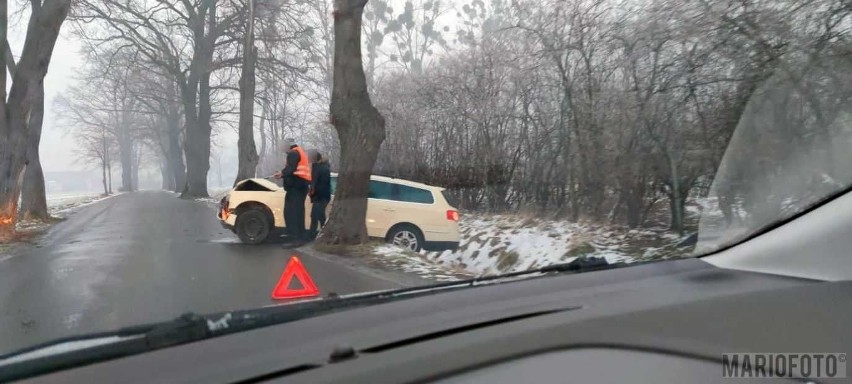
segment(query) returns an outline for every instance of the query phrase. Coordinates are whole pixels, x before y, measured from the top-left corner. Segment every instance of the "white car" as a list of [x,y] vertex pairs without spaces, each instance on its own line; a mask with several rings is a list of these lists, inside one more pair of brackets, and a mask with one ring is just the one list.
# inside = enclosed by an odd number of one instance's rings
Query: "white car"
[[[458,224],[460,217],[458,210],[449,204],[442,188],[406,180],[377,176],[371,176],[366,222],[369,237],[379,238],[414,251],[455,249],[459,245],[460,237]],[[252,178],[240,182],[221,200],[218,215],[222,225],[237,234],[241,241],[248,244],[258,244],[278,235],[285,228],[284,217],[284,189],[268,179]],[[310,199],[306,199],[306,229],[309,225],[311,205]],[[336,188],[337,174],[332,174],[332,195]],[[329,212],[334,201],[334,196],[328,207]]]

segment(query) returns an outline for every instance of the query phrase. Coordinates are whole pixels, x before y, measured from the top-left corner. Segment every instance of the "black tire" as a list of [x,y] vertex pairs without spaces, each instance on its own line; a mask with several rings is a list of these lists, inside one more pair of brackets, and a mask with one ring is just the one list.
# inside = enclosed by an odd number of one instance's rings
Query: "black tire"
[[416,226],[408,224],[401,224],[393,227],[389,232],[386,239],[387,242],[407,249],[416,252],[422,251],[425,241],[422,232]]
[[236,223],[236,232],[241,241],[246,244],[259,244],[267,240],[271,231],[271,226],[267,214],[261,208],[253,207],[238,213]]

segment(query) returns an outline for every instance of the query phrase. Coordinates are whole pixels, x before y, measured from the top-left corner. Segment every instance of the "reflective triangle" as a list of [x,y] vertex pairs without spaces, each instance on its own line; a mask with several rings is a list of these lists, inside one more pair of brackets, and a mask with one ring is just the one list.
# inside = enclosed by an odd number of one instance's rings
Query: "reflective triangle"
[[[290,259],[281,277],[272,292],[271,298],[276,299],[286,299],[312,297],[320,294],[319,290],[309,275],[303,264],[298,257],[294,255]],[[299,281],[303,288],[299,289],[288,289],[294,275]]]

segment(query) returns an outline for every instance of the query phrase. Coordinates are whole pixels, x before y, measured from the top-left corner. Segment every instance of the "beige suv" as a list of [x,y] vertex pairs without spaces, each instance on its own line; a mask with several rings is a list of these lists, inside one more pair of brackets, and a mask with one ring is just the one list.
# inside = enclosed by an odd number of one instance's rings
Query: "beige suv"
[[[369,237],[379,238],[414,251],[456,249],[460,239],[458,225],[459,211],[450,205],[442,188],[405,180],[379,176],[371,176],[366,222]],[[223,226],[236,233],[242,242],[249,244],[259,244],[284,232],[283,206],[285,191],[275,183],[267,179],[254,178],[241,181],[221,201],[217,215]],[[309,225],[311,205],[309,198],[306,202],[306,229]],[[332,195],[335,190],[338,174],[332,174]],[[334,200],[333,196],[328,208],[330,210]]]

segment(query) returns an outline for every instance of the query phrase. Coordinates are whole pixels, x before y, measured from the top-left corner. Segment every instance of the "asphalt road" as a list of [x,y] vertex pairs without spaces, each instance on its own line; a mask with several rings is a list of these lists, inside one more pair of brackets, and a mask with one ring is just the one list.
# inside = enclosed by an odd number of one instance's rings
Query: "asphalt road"
[[254,246],[240,244],[235,235],[220,226],[215,217],[215,207],[205,202],[178,199],[175,194],[164,192],[140,192],[115,196],[86,207],[52,228],[37,246],[13,256],[0,259],[0,354],[62,337],[117,329],[124,326],[167,320],[189,311],[203,313],[252,308],[277,304],[270,296],[291,254],[298,254],[323,295],[333,292],[341,294],[387,289],[424,283],[420,278],[364,265],[345,258],[296,250],[286,250],[277,244]]

